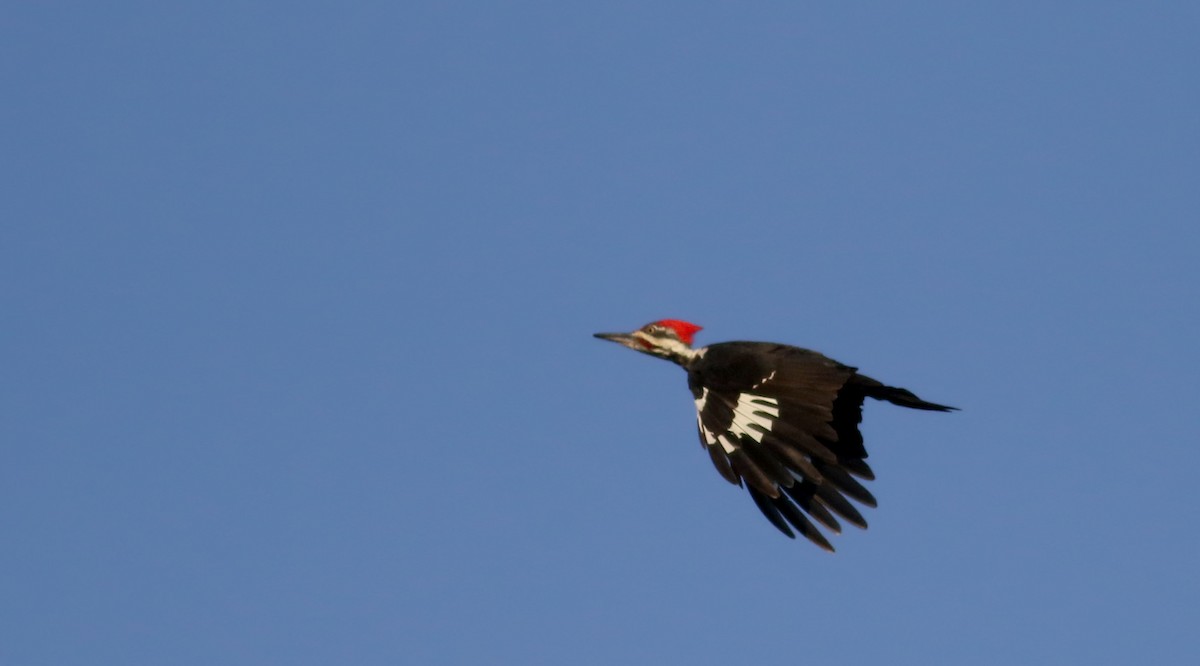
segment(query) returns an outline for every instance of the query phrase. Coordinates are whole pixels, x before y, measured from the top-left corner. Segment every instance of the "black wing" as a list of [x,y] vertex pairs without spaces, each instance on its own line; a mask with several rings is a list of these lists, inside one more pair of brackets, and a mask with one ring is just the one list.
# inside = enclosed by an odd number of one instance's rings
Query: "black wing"
[[696,401],[699,435],[719,473],[730,482],[745,487],[760,510],[780,531],[794,539],[794,530],[828,551],[834,549],[815,524],[837,533],[841,531],[840,519],[865,529],[868,524],[849,499],[874,508],[876,500],[860,481],[874,478],[859,429],[863,399],[871,397],[918,409],[948,411],[952,408],[923,401],[904,389],[888,387],[818,353],[799,348],[768,343],[734,342],[709,346],[689,369],[689,385]]

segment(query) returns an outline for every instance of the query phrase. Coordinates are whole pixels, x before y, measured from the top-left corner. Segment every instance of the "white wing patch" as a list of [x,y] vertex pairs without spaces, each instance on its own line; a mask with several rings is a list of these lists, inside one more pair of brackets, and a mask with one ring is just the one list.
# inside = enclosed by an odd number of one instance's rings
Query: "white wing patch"
[[699,432],[706,445],[710,446],[719,444],[727,454],[732,454],[738,447],[737,440],[742,434],[760,443],[765,433],[772,430],[774,419],[778,417],[780,412],[776,399],[745,393],[739,395],[737,404],[733,407],[733,420],[727,433],[715,433],[707,428],[703,422],[702,415],[708,399],[708,389],[703,387],[700,397],[695,399]]
[[756,389],[771,381],[775,377],[777,370],[772,370],[770,374],[752,387],[752,389]]
[[702,388],[701,396],[694,400],[697,412],[697,421],[700,433],[705,443],[710,446],[717,443],[717,437],[709,430],[705,426],[701,416],[707,401],[708,392],[708,388]]
[[726,454],[733,454],[738,447],[735,443],[733,443],[727,435],[722,434],[717,438]]
[[730,427],[730,432],[735,435],[745,435],[753,439],[757,442],[761,442],[765,433],[771,431],[774,419],[779,416],[778,401],[771,398],[744,393],[739,395],[738,402],[734,408],[733,421]]

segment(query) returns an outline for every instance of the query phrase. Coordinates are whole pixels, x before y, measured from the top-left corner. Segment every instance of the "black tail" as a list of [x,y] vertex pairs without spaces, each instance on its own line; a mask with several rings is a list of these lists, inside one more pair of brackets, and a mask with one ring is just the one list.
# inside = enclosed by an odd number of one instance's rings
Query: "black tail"
[[943,405],[922,400],[910,391],[902,388],[890,387],[871,379],[859,375],[855,378],[860,382],[864,395],[875,399],[887,401],[900,406],[916,409],[942,412],[957,411],[958,408]]

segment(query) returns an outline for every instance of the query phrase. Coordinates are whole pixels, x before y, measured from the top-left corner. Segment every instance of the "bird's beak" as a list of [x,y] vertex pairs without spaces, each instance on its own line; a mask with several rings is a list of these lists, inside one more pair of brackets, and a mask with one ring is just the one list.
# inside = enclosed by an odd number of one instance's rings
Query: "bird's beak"
[[594,337],[605,340],[611,341],[632,349],[636,349],[635,344],[635,339],[631,333],[595,333]]

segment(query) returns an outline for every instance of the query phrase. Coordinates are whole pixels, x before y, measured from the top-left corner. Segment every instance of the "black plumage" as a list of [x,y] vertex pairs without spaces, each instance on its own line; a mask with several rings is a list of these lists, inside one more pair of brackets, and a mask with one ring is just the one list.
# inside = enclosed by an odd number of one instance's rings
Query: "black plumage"
[[719,474],[729,482],[746,488],[758,509],[779,530],[793,539],[797,532],[825,550],[834,549],[813,521],[835,533],[840,532],[840,519],[864,529],[868,524],[850,500],[874,508],[877,500],[861,482],[875,479],[859,428],[866,397],[914,409],[947,412],[955,408],[922,400],[910,391],[886,385],[809,349],[764,342],[726,342],[692,350],[690,344],[695,325],[664,319],[629,334],[596,334],[631,348],[676,362],[687,371],[688,384],[697,405],[697,425],[701,441]]

